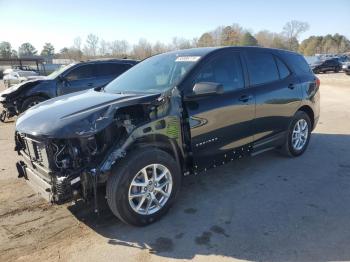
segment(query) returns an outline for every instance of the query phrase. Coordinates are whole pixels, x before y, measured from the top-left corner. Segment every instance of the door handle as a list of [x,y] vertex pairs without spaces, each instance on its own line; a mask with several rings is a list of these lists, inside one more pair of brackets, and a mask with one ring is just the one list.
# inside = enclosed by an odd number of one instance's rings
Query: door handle
[[243,102],[247,102],[252,99],[252,96],[250,95],[242,95],[238,100]]
[[288,86],[288,88],[293,90],[295,87],[293,83],[290,83]]

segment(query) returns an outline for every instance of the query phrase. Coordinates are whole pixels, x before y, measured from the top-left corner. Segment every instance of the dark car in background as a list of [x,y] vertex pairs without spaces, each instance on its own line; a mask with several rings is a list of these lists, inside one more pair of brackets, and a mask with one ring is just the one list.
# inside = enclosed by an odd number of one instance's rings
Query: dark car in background
[[330,59],[329,59],[322,61],[321,61],[318,63],[313,64],[311,67],[314,73],[318,74],[319,73],[324,73],[330,71],[332,71],[336,73],[342,70],[342,65],[339,61],[338,59],[334,58]]
[[93,89],[52,99],[29,109],[16,120],[16,150],[23,158],[17,164],[19,177],[23,177],[48,200],[54,203],[60,203],[77,198],[94,200],[96,211],[98,190],[105,190],[108,204],[113,213],[126,223],[141,226],[154,222],[166,213],[178,194],[183,176],[202,172],[248,155],[254,155],[276,148],[287,156],[296,157],[304,153],[308,145],[312,131],[318,122],[320,101],[319,82],[302,56],[291,51],[253,47],[226,47],[222,48],[203,48],[175,51],[151,57],[138,64],[102,89]]
[[346,75],[350,75],[350,62],[346,62],[348,63],[343,63],[342,69],[345,73]]
[[111,81],[129,69],[137,63],[137,61],[124,59],[122,60],[116,60],[99,60],[89,61],[71,64],[56,71],[46,77],[39,79],[24,82],[13,86],[0,93],[0,102],[4,109],[0,116],[0,120],[3,121],[7,118],[20,114],[29,108],[41,102],[58,96],[93,88],[100,88],[105,86]]

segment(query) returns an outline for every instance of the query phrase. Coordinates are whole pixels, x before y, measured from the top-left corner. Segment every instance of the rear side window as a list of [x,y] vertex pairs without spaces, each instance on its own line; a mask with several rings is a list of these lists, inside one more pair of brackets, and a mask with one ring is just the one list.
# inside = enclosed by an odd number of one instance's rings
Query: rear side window
[[229,91],[245,87],[244,86],[244,81],[241,63],[239,53],[230,52],[218,55],[209,62],[203,66],[195,78],[195,83],[204,82],[213,82],[222,84],[224,88],[224,91]]
[[72,81],[82,79],[91,78],[95,76],[93,73],[92,65],[83,65],[74,69],[68,73],[66,77],[68,79],[66,80]]
[[303,56],[296,54],[292,54],[288,55],[288,61],[290,61],[292,68],[295,72],[296,74],[301,75],[310,74],[311,72],[311,70],[309,66]]
[[290,71],[289,70],[283,61],[277,57],[275,57],[275,58],[277,65],[280,77],[280,79],[283,79],[289,76],[290,75]]
[[247,63],[250,79],[251,85],[258,85],[268,83],[279,80],[279,75],[274,58],[271,54],[267,53],[259,52],[250,52],[246,54],[247,59]]
[[103,77],[104,76],[114,76],[116,77],[123,73],[132,67],[130,64],[126,64],[110,63],[99,63],[94,65],[97,76]]

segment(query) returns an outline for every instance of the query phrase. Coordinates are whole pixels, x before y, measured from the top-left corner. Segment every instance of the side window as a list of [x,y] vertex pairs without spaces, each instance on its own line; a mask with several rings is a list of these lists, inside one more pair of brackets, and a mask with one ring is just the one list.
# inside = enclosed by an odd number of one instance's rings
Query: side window
[[275,58],[277,65],[279,73],[280,79],[283,79],[289,76],[290,75],[290,71],[289,70],[283,61],[277,57],[275,57]]
[[98,77],[99,76],[114,76],[116,77],[128,70],[131,66],[130,64],[126,64],[110,63],[100,63],[95,65]]
[[272,55],[268,53],[256,52],[247,52],[247,64],[250,77],[251,86],[252,85],[257,85],[272,82],[278,80],[279,80],[279,76],[275,61]]
[[94,77],[93,72],[92,65],[83,65],[74,69],[66,75],[67,80],[72,81],[77,80]]
[[213,82],[222,84],[224,88],[224,91],[229,91],[245,87],[244,86],[244,80],[242,68],[239,53],[235,53],[231,52],[231,53],[220,54],[213,59],[202,67],[200,71],[195,78],[195,83],[204,82]]

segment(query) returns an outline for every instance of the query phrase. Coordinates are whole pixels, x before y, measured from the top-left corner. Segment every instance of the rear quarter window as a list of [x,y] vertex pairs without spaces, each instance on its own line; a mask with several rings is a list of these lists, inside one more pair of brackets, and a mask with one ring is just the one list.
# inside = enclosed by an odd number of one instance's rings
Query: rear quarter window
[[287,55],[289,63],[296,74],[300,75],[304,75],[306,74],[308,75],[312,73],[312,72],[304,57],[300,55],[296,54],[289,54]]

